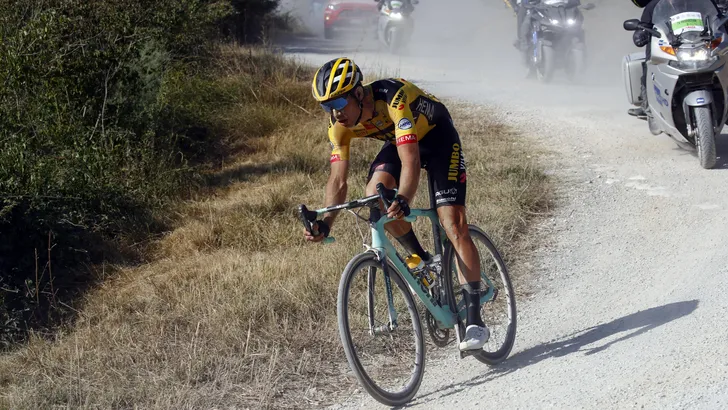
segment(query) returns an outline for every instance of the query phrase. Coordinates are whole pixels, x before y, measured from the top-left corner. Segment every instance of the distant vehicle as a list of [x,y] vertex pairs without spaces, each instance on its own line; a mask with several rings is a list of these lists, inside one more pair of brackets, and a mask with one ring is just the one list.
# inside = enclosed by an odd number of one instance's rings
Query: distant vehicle
[[592,3],[581,5],[579,0],[544,0],[539,2],[520,6],[527,8],[527,19],[531,26],[527,37],[531,40],[528,47],[522,51],[524,61],[527,67],[529,76],[535,74],[538,79],[545,83],[550,82],[556,68],[564,68],[568,77],[572,81],[579,79],[583,75],[586,61],[586,47],[584,39],[585,35],[583,25],[584,19],[582,10],[590,10],[596,7]]
[[400,53],[408,44],[414,29],[414,21],[411,15],[414,10],[412,5],[418,4],[420,0],[411,0],[411,4],[408,6],[403,2],[399,0],[391,0],[382,7],[378,20],[377,37],[382,44],[393,54]]
[[374,33],[377,27],[378,11],[376,3],[371,0],[329,0],[324,11],[324,35],[326,39],[334,39],[336,31],[370,31]]
[[[725,25],[728,19],[720,14],[711,0],[660,0],[653,12],[653,24],[643,23],[636,19],[625,21],[623,27],[629,31],[643,30],[651,34],[651,58],[646,65],[645,90],[648,108],[644,116],[638,117],[646,120],[650,131],[655,135],[665,133],[680,144],[687,143],[696,149],[701,167],[708,169],[715,167],[717,160],[716,137],[728,121],[728,62]],[[623,61],[623,76],[629,102],[636,106],[642,105],[641,79],[647,54],[643,51],[626,56]]]

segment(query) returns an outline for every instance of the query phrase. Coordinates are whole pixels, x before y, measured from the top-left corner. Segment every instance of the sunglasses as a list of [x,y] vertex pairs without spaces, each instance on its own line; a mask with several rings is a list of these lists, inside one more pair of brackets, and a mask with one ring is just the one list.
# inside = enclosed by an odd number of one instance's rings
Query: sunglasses
[[348,104],[348,95],[321,103],[322,108],[326,111],[330,112],[335,109],[335,110],[340,111]]

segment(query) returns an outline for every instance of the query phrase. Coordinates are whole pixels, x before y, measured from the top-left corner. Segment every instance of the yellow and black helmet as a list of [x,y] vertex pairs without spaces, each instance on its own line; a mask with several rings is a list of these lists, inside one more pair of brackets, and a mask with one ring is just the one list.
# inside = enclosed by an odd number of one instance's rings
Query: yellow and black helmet
[[319,102],[323,102],[340,97],[350,92],[363,81],[363,76],[361,70],[350,58],[342,57],[330,61],[326,63],[318,70],[314,76],[312,84],[312,92],[315,99]]
[[646,7],[650,2],[652,0],[632,0],[632,1],[637,7],[642,8]]

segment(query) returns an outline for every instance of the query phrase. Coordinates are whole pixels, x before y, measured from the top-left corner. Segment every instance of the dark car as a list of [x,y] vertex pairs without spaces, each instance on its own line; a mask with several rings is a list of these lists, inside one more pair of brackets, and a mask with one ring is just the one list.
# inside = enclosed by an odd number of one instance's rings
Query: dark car
[[330,0],[324,10],[324,32],[325,38],[330,39],[334,38],[336,31],[342,30],[371,31],[375,33],[378,16],[377,2],[372,0]]

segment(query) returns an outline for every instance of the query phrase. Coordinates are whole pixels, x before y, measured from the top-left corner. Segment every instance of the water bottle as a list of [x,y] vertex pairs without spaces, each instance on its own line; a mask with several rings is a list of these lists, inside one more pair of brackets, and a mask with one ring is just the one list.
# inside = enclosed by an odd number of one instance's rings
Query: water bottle
[[426,266],[423,260],[417,254],[413,254],[406,258],[405,257],[405,262],[408,267],[410,271],[414,273],[416,277],[418,277],[424,286],[429,290],[434,286],[434,280],[431,279],[425,269]]
[[425,266],[424,261],[417,254],[413,254],[405,258],[405,262],[410,270],[413,271],[418,271],[424,268]]

